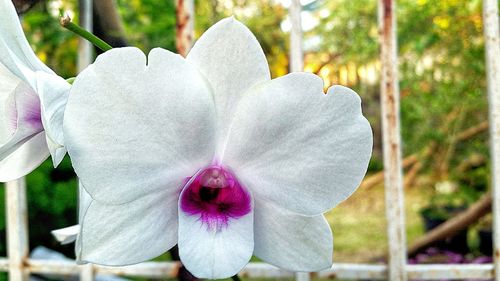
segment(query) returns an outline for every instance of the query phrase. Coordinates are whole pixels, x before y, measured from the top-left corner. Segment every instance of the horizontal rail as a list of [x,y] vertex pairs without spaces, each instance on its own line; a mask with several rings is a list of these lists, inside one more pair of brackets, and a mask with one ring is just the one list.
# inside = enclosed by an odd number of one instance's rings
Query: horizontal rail
[[0,272],[3,272],[8,271],[9,262],[7,258],[0,258]]
[[[492,279],[494,275],[493,264],[431,264],[427,265],[406,265],[406,273],[409,280],[414,279],[439,280],[446,279],[450,280],[467,279],[474,279],[483,280]],[[145,262],[139,264],[121,267],[113,267],[93,265],[95,274],[101,274],[123,276],[131,276],[149,278],[161,278],[176,277],[179,267],[179,263],[175,262]],[[363,264],[335,263],[331,269],[315,273],[311,273],[311,277],[326,278],[331,279],[336,278],[340,279],[373,280],[383,280],[387,279],[387,266],[384,264]],[[61,261],[41,260],[31,259],[26,262],[26,270],[32,273],[60,275],[77,275],[83,270],[83,266],[77,264],[73,261]],[[276,267],[265,263],[251,262],[240,272],[240,276],[246,278],[294,278],[294,273]],[[0,271],[8,272],[8,259],[4,258],[0,258]]]
[[494,268],[493,264],[429,264],[427,265],[407,265],[407,269],[408,279],[422,279],[431,280],[454,279],[480,279],[482,280],[493,279],[494,275]]

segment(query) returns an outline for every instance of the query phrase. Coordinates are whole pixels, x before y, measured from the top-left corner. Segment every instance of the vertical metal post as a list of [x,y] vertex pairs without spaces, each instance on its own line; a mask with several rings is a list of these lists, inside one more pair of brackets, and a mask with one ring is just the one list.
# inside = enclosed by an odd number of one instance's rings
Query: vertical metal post
[[27,207],[26,188],[25,179],[23,178],[10,182],[5,184],[5,193],[7,220],[7,249],[9,260],[9,280],[14,281],[21,281],[28,280],[29,274],[27,270],[25,270],[25,263],[28,256],[29,243],[28,242],[28,228]]
[[80,265],[81,270],[80,273],[80,281],[93,281],[94,279],[95,274],[93,265],[91,264],[87,264],[83,265]]
[[[289,9],[289,15],[291,23],[290,40],[290,54],[289,58],[290,64],[290,72],[298,72],[303,71],[303,58],[302,37],[302,33],[301,14],[302,8],[300,0],[292,0]],[[295,275],[295,281],[309,281],[310,277],[309,273],[305,272],[296,272]]]
[[290,40],[290,72],[303,71],[303,56],[302,35],[301,14],[302,8],[300,0],[292,0],[289,9],[289,15],[291,23]]
[[[94,53],[92,44],[84,39],[80,37],[78,47],[78,58],[77,63],[78,71],[81,71],[90,64],[92,63]],[[93,29],[93,0],[79,0],[79,9],[80,25],[85,29],[91,33]]]
[[194,14],[195,16],[194,7],[194,0],[176,0],[176,46],[177,52],[183,56],[186,56],[190,49],[192,45],[194,36]]
[[311,279],[310,273],[308,272],[296,272],[295,275],[295,280],[298,281],[310,281]]
[[[302,33],[301,14],[302,8],[300,0],[292,0],[290,4],[289,11],[289,16],[291,24],[290,37],[290,46],[289,57],[290,67],[289,72],[298,72],[303,71],[303,58],[302,37]],[[296,272],[295,275],[295,281],[310,281],[310,274],[306,272]]]
[[389,280],[394,281],[404,281],[408,279],[405,272],[406,262],[406,240],[403,184],[401,147],[400,124],[399,90],[398,79],[398,67],[395,11],[396,7],[395,0],[378,0],[378,9],[379,31],[381,42],[381,69],[382,73],[381,88],[381,99],[383,134],[383,147],[385,182],[385,194],[386,214],[388,225],[388,241],[389,259],[388,268]]
[[[81,38],[80,37],[78,48],[78,71],[81,71],[93,62],[94,51],[91,43]],[[93,0],[79,0],[79,5],[80,25],[85,29],[91,32],[93,31]],[[80,266],[80,281],[90,281],[94,280],[94,272],[92,264],[88,264]],[[79,181],[79,189],[82,188]]]
[[491,170],[492,179],[493,199],[493,209],[494,251],[495,280],[500,280],[500,51],[498,5],[498,0],[483,0],[483,20],[486,55],[487,85],[489,104],[490,137],[492,172]]

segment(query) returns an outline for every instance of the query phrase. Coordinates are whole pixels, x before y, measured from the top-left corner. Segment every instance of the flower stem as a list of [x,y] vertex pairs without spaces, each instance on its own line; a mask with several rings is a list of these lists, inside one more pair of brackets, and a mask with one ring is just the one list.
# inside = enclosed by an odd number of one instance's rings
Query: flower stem
[[70,84],[74,84],[73,83],[76,78],[77,77],[72,77],[65,80]]
[[70,17],[67,14],[60,17],[60,25],[65,28],[71,31],[85,39],[90,42],[95,46],[103,51],[107,51],[111,49],[112,49],[112,47],[104,41],[93,34],[84,29],[78,25],[72,22]]
[[235,275],[230,278],[234,281],[242,281],[238,275],[238,274]]

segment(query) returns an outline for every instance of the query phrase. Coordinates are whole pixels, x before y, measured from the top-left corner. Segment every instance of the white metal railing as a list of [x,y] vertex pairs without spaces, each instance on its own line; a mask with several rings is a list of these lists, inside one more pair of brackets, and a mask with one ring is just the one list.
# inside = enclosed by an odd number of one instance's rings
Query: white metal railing
[[386,216],[388,224],[387,230],[388,248],[389,253],[388,258],[388,272],[390,280],[407,281],[407,276],[405,270],[407,261],[405,220],[404,215],[404,202],[402,157],[400,127],[399,85],[398,72],[397,39],[396,16],[396,5],[395,0],[378,0],[378,15],[381,52],[381,102],[384,170]]
[[[404,281],[410,279],[440,280],[445,279],[495,279],[500,281],[500,91],[500,58],[498,6],[498,0],[483,0],[483,15],[488,83],[491,155],[492,155],[494,236],[494,264],[443,264],[409,265],[406,260],[406,238],[403,202],[402,168],[399,123],[399,102],[398,71],[395,11],[395,0],[378,0],[382,74],[381,88],[384,160],[386,195],[387,228],[389,241],[388,264],[359,264],[337,263],[329,270],[316,273],[292,273],[264,263],[250,263],[240,272],[241,277],[278,278],[294,278],[301,281],[308,281],[311,277],[348,279]],[[20,179],[13,182],[7,183],[5,189],[7,214],[8,258],[0,258],[0,271],[8,272],[10,280],[27,280],[29,273],[71,275],[79,275],[82,281],[92,280],[96,274],[112,274],[122,276],[135,276],[149,278],[176,278],[180,265],[176,262],[146,262],[136,265],[121,267],[110,267],[94,265],[78,265],[71,261],[36,260],[28,258],[28,232],[27,209],[25,179]],[[290,13],[292,26],[291,37],[291,71],[301,71],[303,64],[302,41],[300,22],[300,0],[291,0]],[[186,45],[179,47],[188,50],[191,43],[193,20],[193,0],[176,0],[178,4],[182,3],[189,20],[188,30],[180,33]],[[81,0],[80,3],[87,4],[87,14],[81,17],[91,23],[90,5],[92,0]],[[80,57],[88,60],[88,48],[82,47],[86,55]]]

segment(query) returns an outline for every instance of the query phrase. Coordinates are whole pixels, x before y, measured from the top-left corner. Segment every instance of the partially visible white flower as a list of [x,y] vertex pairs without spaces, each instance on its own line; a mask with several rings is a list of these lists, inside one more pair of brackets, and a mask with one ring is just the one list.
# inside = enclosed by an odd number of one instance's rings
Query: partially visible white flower
[[198,40],[186,59],[163,49],[153,49],[147,57],[137,48],[113,49],[99,56],[96,61],[77,77],[73,85],[64,117],[65,144],[72,159],[73,166],[81,181],[85,200],[80,205],[80,231],[76,244],[77,261],[81,263],[89,262],[107,265],[124,265],[138,263],[158,256],[177,244],[182,262],[195,276],[202,278],[224,278],[234,275],[244,267],[253,254],[274,265],[296,271],[316,271],[328,268],[332,265],[333,236],[323,214],[355,192],[366,171],[372,148],[372,133],[369,123],[362,115],[360,98],[354,91],[341,86],[333,86],[324,94],[322,80],[316,75],[305,73],[294,73],[272,80],[264,53],[252,33],[238,21],[228,18],[214,25]]
[[66,152],[63,146],[62,123],[64,108],[71,85],[57,75],[37,58],[26,39],[14,7],[10,0],[0,0],[0,181],[4,182],[16,179],[29,173],[38,166],[51,154],[55,167],[59,164]]

